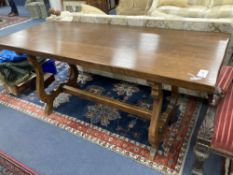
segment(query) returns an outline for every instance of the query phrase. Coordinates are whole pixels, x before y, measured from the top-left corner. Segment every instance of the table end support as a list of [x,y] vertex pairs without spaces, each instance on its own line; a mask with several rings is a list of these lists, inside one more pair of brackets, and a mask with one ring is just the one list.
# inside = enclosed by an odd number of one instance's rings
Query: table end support
[[77,81],[78,73],[78,71],[76,65],[69,64],[69,73],[68,80],[66,83],[60,84],[58,88],[56,89],[55,89],[49,93],[46,93],[45,89],[44,74],[44,73],[40,64],[36,58],[35,56],[30,56],[29,55],[28,60],[34,68],[35,71],[37,76],[36,81],[36,88],[37,94],[41,101],[43,101],[45,104],[45,114],[46,116],[50,115],[53,111],[53,103],[56,97],[63,91],[62,87],[67,84],[70,85],[75,85]]
[[158,149],[159,141],[159,120],[161,112],[163,99],[162,84],[156,83],[152,83],[151,86],[152,86],[152,90],[151,92],[153,99],[153,106],[151,119],[149,129],[148,135],[149,143],[151,144],[150,157],[149,157],[151,161],[153,161]]

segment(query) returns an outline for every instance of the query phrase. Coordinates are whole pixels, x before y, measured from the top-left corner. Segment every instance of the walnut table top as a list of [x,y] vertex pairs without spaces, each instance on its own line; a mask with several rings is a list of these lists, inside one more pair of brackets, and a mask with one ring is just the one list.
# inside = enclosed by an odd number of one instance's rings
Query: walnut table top
[[[219,70],[221,66],[229,40],[230,35],[225,33],[196,32],[162,29],[122,26],[118,26],[102,24],[94,24],[71,22],[47,22],[40,25],[0,38],[0,49],[8,49],[33,55],[51,58],[82,66],[140,78],[154,82],[162,83],[208,92],[213,92],[214,90]],[[206,78],[198,79],[192,79],[192,75],[196,76],[200,70],[207,70],[208,74]]]

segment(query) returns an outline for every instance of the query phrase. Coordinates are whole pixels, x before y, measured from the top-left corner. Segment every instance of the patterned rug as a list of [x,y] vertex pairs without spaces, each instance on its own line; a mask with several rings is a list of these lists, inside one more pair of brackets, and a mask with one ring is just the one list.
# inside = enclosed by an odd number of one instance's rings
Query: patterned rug
[[[176,112],[162,134],[162,138],[159,146],[159,150],[153,162],[148,159],[149,155],[150,146],[148,142],[148,133],[149,121],[138,118],[132,115],[113,108],[82,99],[78,97],[63,93],[58,96],[54,102],[55,112],[46,118],[43,114],[43,108],[44,104],[39,100],[34,92],[26,92],[19,97],[13,97],[2,90],[0,93],[0,103],[30,115],[31,116],[64,129],[73,134],[127,157],[163,173],[177,175],[182,173],[184,164],[192,134],[202,105],[202,101],[196,98],[187,96],[180,96],[178,103],[176,107]],[[85,89],[93,93],[99,94],[145,108],[152,109],[152,99],[150,95],[151,91],[150,87],[133,84],[96,75],[84,73],[80,73],[79,77],[77,81],[82,89]],[[59,72],[54,83],[46,89],[50,91],[60,83],[65,81],[67,73],[67,65],[59,63],[57,67]],[[163,111],[166,110],[171,93],[164,91],[164,96]]]
[[36,173],[30,169],[25,166],[21,163],[9,156],[0,151],[0,175],[37,175],[37,173]]
[[0,15],[0,30],[5,28],[8,27],[13,26],[13,25],[28,21],[29,20],[31,19],[28,17],[24,17],[20,16],[12,17],[4,16]]

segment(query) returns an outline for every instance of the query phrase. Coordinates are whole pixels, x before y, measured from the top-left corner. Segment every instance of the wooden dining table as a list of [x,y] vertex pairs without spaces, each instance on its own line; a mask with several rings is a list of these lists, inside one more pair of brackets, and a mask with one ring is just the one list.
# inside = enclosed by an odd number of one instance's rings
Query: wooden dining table
[[[69,93],[90,100],[117,108],[122,111],[130,113],[142,118],[150,120],[150,125],[148,131],[148,140],[151,145],[150,158],[153,159],[157,150],[160,137],[160,132],[166,124],[174,110],[178,98],[179,92],[178,88],[180,87],[207,93],[213,95],[215,91],[215,85],[224,57],[228,44],[230,35],[226,33],[200,32],[138,27],[123,26],[103,24],[96,24],[72,22],[62,22],[50,21],[37,26],[14,33],[0,38],[0,49],[7,49],[22,53],[27,53],[29,62],[34,66],[37,77],[37,93],[40,99],[46,104],[45,113],[47,115],[51,114],[53,110],[53,100],[62,92]],[[148,110],[105,97],[94,94],[78,88],[77,83],[78,72],[77,65],[84,67],[138,78],[146,80],[151,87],[151,94],[153,98],[153,110]],[[56,89],[49,94],[45,92],[43,73],[41,66],[36,59],[36,55],[45,58],[50,58],[67,63],[69,66],[69,76],[67,82],[62,84]],[[162,84],[170,85],[172,93],[170,101],[166,111],[162,113],[161,111],[163,100]],[[163,120],[161,120],[161,115],[163,115]]]

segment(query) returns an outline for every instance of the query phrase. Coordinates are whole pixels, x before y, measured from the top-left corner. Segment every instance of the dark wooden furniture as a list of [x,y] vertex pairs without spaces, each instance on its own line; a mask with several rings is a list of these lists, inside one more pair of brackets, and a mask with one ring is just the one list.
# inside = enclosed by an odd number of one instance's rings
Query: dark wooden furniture
[[115,0],[115,5],[118,6],[119,5],[119,1],[121,0]]
[[[152,147],[151,152],[151,159],[153,159],[156,152],[159,140],[159,129],[163,128],[166,122],[160,120],[160,115],[165,115],[168,119],[173,110],[178,96],[178,87],[182,87],[205,92],[213,94],[215,90],[215,85],[220,67],[222,63],[229,40],[229,34],[223,33],[212,33],[170,30],[150,28],[119,26],[100,24],[93,24],[69,22],[47,22],[47,23],[0,38],[0,49],[8,49],[29,54],[28,60],[34,65],[37,75],[37,92],[41,100],[47,104],[46,109],[46,114],[52,113],[53,102],[56,96],[61,92],[67,92],[73,94],[108,105],[116,107],[123,111],[131,113],[143,118],[150,120],[150,125],[148,135],[149,141]],[[77,88],[76,84],[78,73],[76,65],[110,72],[144,79],[148,81],[152,89],[152,96],[154,100],[152,111],[147,110],[121,102],[92,94]],[[52,94],[46,94],[44,87],[43,73],[41,68],[34,56],[47,57],[66,62],[70,65],[70,73],[68,82],[61,85]],[[172,88],[172,97],[166,112],[161,114],[161,108],[163,99],[162,84],[169,84]],[[196,75],[201,68],[209,71],[208,77],[194,81],[190,75]]]
[[[10,86],[6,84],[3,84],[4,87],[7,93],[17,96],[24,92],[25,90],[29,89],[33,90],[36,89],[36,74],[32,74],[30,78],[27,80],[14,86]],[[46,73],[45,75],[44,73],[44,77],[45,87],[46,87],[52,83],[55,79],[54,75],[50,73]]]
[[6,4],[5,0],[0,0],[0,7],[7,5]]
[[233,160],[233,66],[223,66],[220,73],[216,86],[216,92],[213,99],[211,104],[210,104],[204,120],[200,128],[194,149],[194,152],[196,156],[196,160],[193,166],[192,174],[196,175],[200,175],[204,174],[203,171],[203,167],[204,161],[208,158],[211,151],[221,155],[222,156]]

